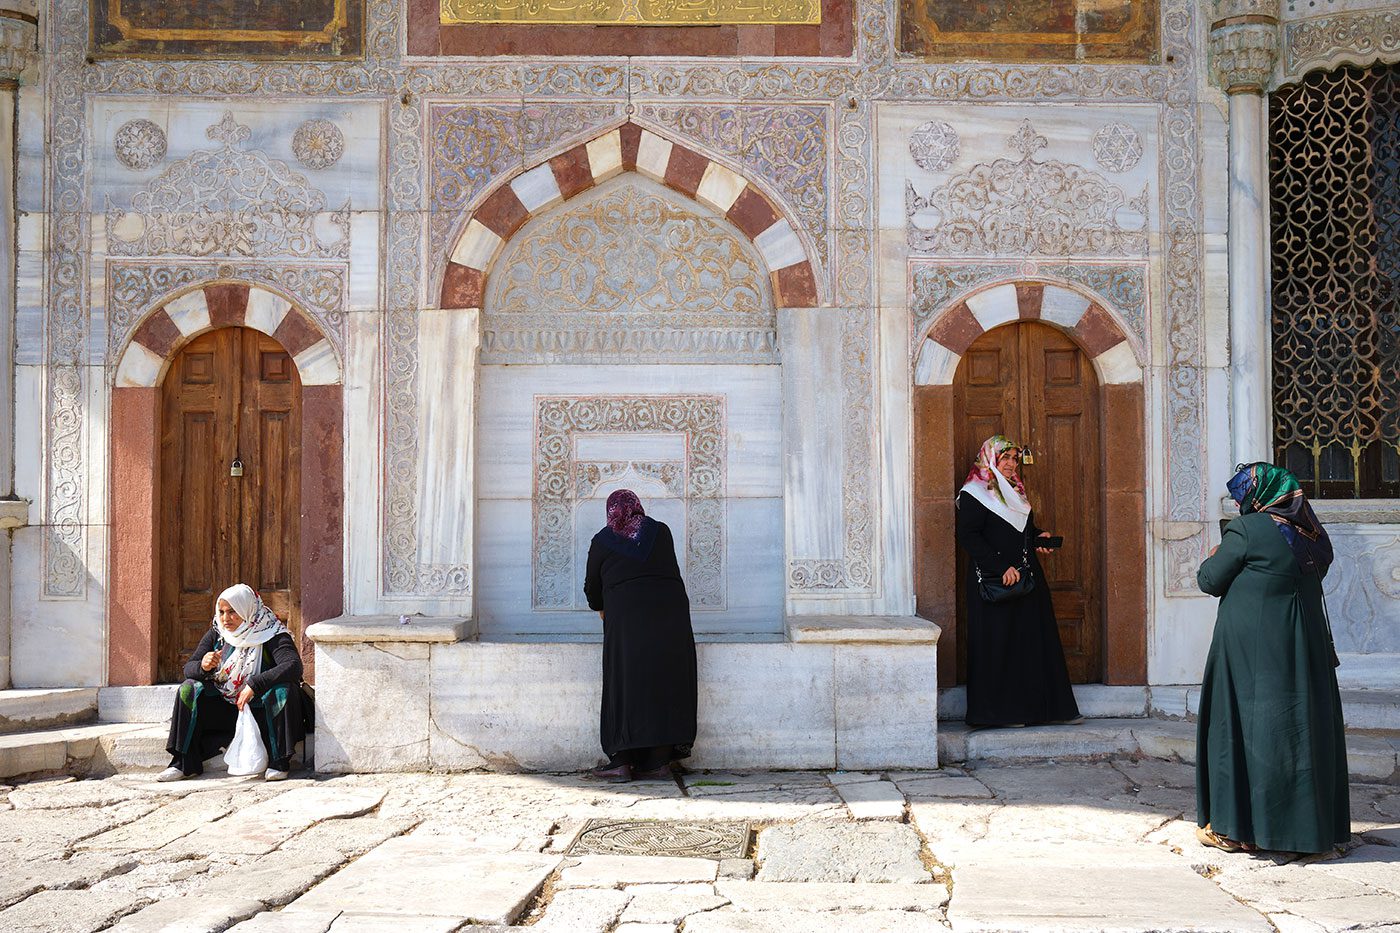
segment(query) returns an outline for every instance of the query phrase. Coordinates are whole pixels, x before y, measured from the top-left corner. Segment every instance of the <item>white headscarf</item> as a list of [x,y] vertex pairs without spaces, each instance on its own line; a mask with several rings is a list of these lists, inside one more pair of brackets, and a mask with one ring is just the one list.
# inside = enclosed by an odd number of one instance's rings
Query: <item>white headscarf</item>
[[[277,635],[288,631],[286,627],[266,605],[251,587],[241,583],[224,590],[216,601],[213,625],[223,644],[220,662],[213,676],[220,691],[230,701],[235,700],[249,678],[261,671],[263,652],[262,645]],[[221,624],[218,613],[218,601],[226,601],[244,621],[234,630],[230,631]]]

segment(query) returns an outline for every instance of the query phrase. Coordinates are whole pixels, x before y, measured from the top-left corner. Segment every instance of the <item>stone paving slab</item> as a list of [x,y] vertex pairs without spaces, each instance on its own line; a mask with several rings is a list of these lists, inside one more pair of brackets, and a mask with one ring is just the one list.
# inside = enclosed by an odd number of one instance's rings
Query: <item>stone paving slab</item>
[[339,787],[329,782],[325,785],[297,788],[251,806],[241,806],[215,824],[202,826],[180,841],[182,850],[196,853],[217,852],[257,855],[270,852],[288,838],[320,821],[361,815],[377,807],[386,793],[383,789]]
[[559,888],[580,887],[614,887],[625,884],[713,882],[717,876],[718,862],[712,859],[651,856],[590,855],[578,857],[575,864],[571,864],[562,871],[558,883]]
[[121,917],[150,903],[149,898],[123,893],[100,893],[83,890],[47,890],[33,894],[22,901],[0,912],[0,929],[8,933],[89,933],[106,928]]
[[631,898],[620,918],[621,923],[665,924],[673,926],[692,914],[707,912],[729,904],[729,898],[716,893],[715,887],[709,884],[678,884],[674,885],[637,885],[625,887],[624,892]]
[[925,882],[931,876],[920,860],[921,839],[909,825],[900,823],[875,822],[871,823],[802,824],[767,828],[760,833],[758,850],[761,867],[756,877],[759,882]]
[[895,784],[882,780],[867,782],[855,782],[839,785],[837,789],[855,820],[900,820],[904,817],[905,799]]
[[907,933],[946,933],[947,928],[934,917],[922,914],[901,911],[827,912],[781,911],[747,913],[717,911],[696,916],[686,921],[685,933],[800,933]]
[[734,881],[720,881],[716,887],[719,894],[731,901],[736,911],[765,911],[798,910],[812,912],[856,910],[936,911],[948,903],[949,893],[946,886],[941,884],[871,883],[834,884],[824,883]]
[[954,870],[955,883],[947,915],[955,933],[991,933],[1011,929],[1034,933],[1038,931],[1090,930],[1119,933],[1156,933],[1160,931],[1190,930],[1199,933],[1272,933],[1272,928],[1263,915],[1240,904],[1166,849],[1152,846],[981,843],[968,848]]
[[314,887],[287,907],[286,911],[339,909],[348,914],[372,914],[399,924],[400,918],[418,916],[456,918],[459,924],[468,920],[507,924],[512,922],[562,860],[558,856],[523,853],[492,853],[468,846],[447,837],[400,837],[388,841]]
[[260,913],[230,928],[226,933],[327,933],[340,912],[336,911],[270,912]]
[[261,901],[246,897],[233,896],[227,891],[222,894],[194,895],[160,900],[126,916],[111,929],[111,933],[215,933],[226,929],[232,924],[249,918],[262,911],[264,905]]

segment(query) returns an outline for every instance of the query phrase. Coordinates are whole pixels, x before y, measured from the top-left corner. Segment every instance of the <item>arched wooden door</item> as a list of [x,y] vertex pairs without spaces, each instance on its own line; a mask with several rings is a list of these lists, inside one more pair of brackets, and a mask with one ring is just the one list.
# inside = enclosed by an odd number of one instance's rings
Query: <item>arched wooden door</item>
[[[1025,466],[1023,474],[1039,526],[1065,538],[1063,549],[1043,559],[1071,679],[1077,683],[1099,682],[1103,677],[1103,586],[1104,545],[1102,437],[1098,381],[1090,358],[1063,332],[1044,324],[1024,322],[991,329],[978,338],[964,355],[955,376],[953,402],[956,487],[961,485],[984,440],[1000,433],[1030,447],[1035,461]],[[959,549],[957,633],[959,683],[966,677],[965,555]]]
[[[204,334],[187,345],[174,360],[162,386],[160,512],[160,619],[157,648],[159,680],[179,681],[183,664],[210,624],[216,595],[234,582],[247,582],[289,626],[300,645],[299,542],[301,435],[301,386],[295,364],[277,340],[250,328],[228,327]],[[242,462],[242,476],[232,475],[235,460]]]

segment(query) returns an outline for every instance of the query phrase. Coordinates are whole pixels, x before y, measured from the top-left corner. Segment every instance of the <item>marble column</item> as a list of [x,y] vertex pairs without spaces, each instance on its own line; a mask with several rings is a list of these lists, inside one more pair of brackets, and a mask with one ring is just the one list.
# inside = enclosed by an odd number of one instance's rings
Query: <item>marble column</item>
[[0,686],[3,690],[11,685],[11,531],[27,522],[27,503],[16,502],[14,494],[15,392],[16,243],[16,215],[14,198],[17,154],[16,125],[18,89],[25,68],[37,59],[37,19],[21,8],[25,5],[14,0],[0,0],[0,597]]
[[1272,459],[1271,417],[1272,412],[1267,129],[1267,99],[1264,93],[1274,73],[1278,44],[1278,0],[1217,0],[1209,38],[1214,76],[1229,98],[1229,173],[1228,265],[1232,457],[1235,463]]

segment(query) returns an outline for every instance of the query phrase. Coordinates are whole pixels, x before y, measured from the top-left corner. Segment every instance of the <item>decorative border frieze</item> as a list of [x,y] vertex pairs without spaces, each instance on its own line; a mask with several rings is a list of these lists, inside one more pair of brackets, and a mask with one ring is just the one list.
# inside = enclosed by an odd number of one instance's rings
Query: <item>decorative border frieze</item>
[[1363,11],[1341,12],[1337,14],[1285,22],[1283,28],[1282,83],[1298,80],[1307,73],[1320,68],[1333,68],[1345,63],[1365,66],[1377,61],[1393,62],[1400,61],[1400,11],[1392,9],[1374,9]]
[[[725,608],[725,552],[726,424],[725,397],[718,395],[658,395],[654,396],[535,396],[535,420],[533,520],[534,537],[533,605],[536,610],[573,610],[575,585],[582,569],[575,567],[575,505],[598,487],[601,464],[575,459],[575,439],[586,434],[679,435],[685,439],[682,494],[686,510],[685,576],[693,608],[716,610]],[[664,482],[668,464],[659,462],[644,467],[643,475],[655,475]]]

